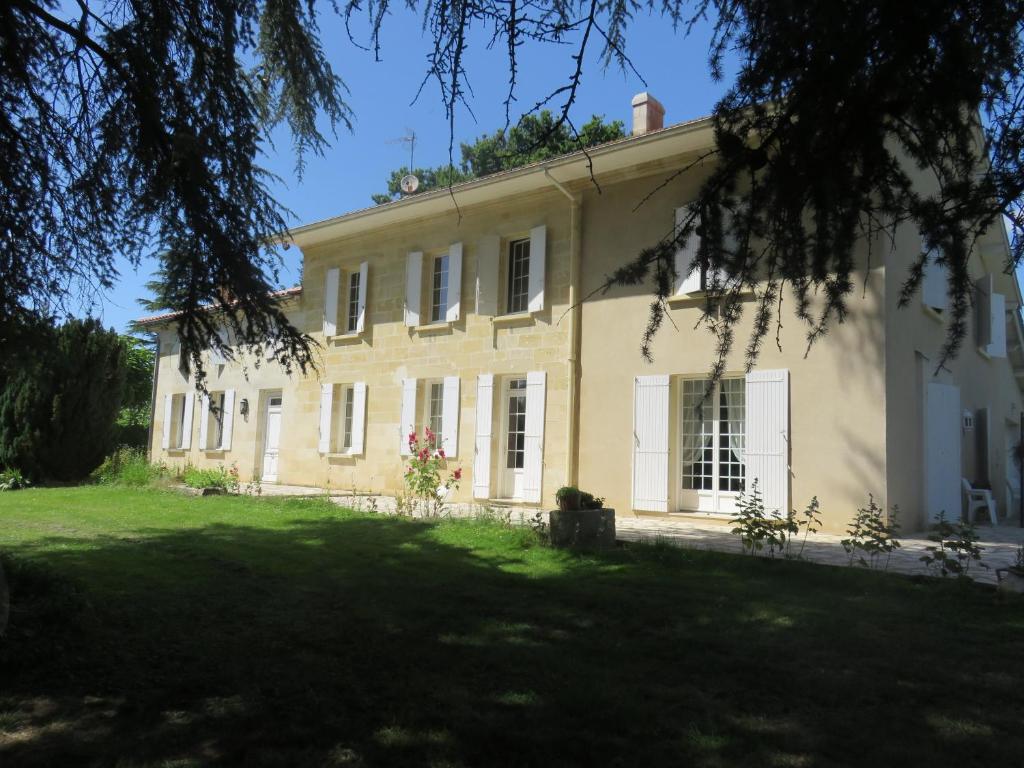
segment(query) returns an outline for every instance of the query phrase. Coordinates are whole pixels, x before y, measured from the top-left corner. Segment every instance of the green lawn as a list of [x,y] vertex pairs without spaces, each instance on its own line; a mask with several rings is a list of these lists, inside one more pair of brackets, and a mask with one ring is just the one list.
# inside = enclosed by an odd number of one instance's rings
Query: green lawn
[[1024,601],[1003,602],[981,586],[928,582],[865,572],[656,547],[630,547],[595,556],[565,553],[537,545],[528,531],[470,522],[430,524],[345,512],[320,500],[292,501],[183,497],[164,492],[89,487],[0,493],[0,543],[14,582],[14,628],[0,647],[0,764],[5,766],[378,765],[611,765],[638,766],[1021,765],[1024,741]]

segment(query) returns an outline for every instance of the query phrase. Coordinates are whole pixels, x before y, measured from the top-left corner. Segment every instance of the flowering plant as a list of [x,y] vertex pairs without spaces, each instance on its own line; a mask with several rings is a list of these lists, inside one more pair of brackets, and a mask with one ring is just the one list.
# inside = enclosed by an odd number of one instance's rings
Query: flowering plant
[[447,470],[447,458],[443,448],[433,448],[437,443],[437,436],[429,427],[425,427],[422,439],[414,429],[408,436],[408,442],[411,458],[405,472],[404,478],[411,495],[425,517],[439,516],[443,509],[444,503],[451,491],[457,489],[462,475],[461,467],[457,467],[447,473],[447,477],[441,477]]

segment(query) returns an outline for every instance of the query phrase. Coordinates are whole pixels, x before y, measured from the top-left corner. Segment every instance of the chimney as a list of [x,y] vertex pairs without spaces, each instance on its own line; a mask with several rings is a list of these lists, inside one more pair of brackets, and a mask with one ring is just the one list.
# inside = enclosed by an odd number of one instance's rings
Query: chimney
[[657,99],[647,92],[636,94],[632,99],[633,120],[632,135],[636,136],[662,129],[664,125],[664,107]]

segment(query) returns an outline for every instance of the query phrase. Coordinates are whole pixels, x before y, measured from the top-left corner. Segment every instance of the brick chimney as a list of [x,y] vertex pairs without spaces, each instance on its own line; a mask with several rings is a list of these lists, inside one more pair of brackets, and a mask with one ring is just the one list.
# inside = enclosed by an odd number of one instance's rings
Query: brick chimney
[[643,92],[634,96],[631,103],[633,112],[632,135],[636,136],[662,129],[664,125],[664,107],[657,99],[647,92]]

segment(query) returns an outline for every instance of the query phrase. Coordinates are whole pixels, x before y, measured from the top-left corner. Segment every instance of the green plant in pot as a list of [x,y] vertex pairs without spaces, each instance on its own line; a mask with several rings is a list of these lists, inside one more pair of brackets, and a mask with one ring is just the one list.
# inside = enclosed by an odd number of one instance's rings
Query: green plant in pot
[[565,511],[581,509],[581,493],[579,489],[572,486],[563,486],[556,491],[555,498],[559,510]]

